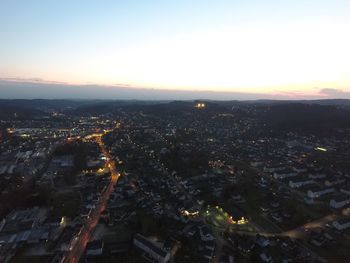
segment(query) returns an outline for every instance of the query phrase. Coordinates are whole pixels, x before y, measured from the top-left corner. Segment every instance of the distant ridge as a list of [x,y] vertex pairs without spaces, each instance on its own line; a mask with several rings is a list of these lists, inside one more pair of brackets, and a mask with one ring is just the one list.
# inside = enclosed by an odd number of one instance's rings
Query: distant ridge
[[[129,105],[147,105],[168,104],[168,106],[175,105],[180,105],[184,106],[188,105],[192,105],[195,100],[102,100],[74,99],[0,99],[0,109],[3,109],[7,107],[26,109],[34,109],[47,111],[50,110],[60,110],[67,108],[78,109],[76,108],[85,109],[94,108],[106,109],[116,107],[123,107]],[[245,105],[257,104],[258,105],[295,104],[297,103],[302,104],[315,104],[329,106],[342,106],[346,107],[350,106],[350,99],[334,99],[312,100],[208,100],[204,99],[199,101],[204,101],[224,106]]]

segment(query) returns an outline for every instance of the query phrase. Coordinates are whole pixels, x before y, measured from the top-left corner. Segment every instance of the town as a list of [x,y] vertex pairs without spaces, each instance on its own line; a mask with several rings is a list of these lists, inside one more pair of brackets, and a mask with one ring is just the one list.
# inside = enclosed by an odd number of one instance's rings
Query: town
[[[78,262],[203,262],[221,263],[246,262],[346,262],[350,255],[350,132],[348,107],[298,103],[237,103],[205,101],[186,101],[135,103],[119,103],[114,101],[41,108],[31,114],[21,108],[1,117],[0,128],[0,262],[49,262],[55,263]],[[325,115],[326,121],[313,118],[315,112]]]

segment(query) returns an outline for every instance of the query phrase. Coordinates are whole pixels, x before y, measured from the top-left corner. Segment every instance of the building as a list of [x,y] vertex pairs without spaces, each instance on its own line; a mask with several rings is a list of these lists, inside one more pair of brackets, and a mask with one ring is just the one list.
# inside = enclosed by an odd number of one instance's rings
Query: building
[[343,185],[340,189],[340,193],[341,192],[345,194],[350,195],[350,186],[346,185],[344,187]]
[[292,188],[299,188],[306,185],[311,185],[315,183],[314,180],[309,179],[305,179],[297,178],[298,179],[293,179],[289,181],[289,186]]
[[97,256],[102,255],[103,251],[103,247],[104,245],[102,240],[95,240],[88,243],[87,242],[86,251],[86,255],[89,256]]
[[200,228],[200,236],[202,241],[211,241],[215,239],[211,233],[209,228],[205,226]]
[[260,255],[260,259],[264,262],[273,262],[272,257],[268,254],[266,252],[262,252]]
[[297,176],[297,173],[294,171],[287,169],[285,169],[280,171],[276,171],[273,173],[273,177],[276,179],[283,179],[292,177]]
[[33,229],[44,222],[47,214],[47,210],[43,208],[35,207],[34,208],[22,210],[15,210],[9,213],[6,217],[0,224],[0,234],[6,234],[19,232]]
[[307,196],[310,198],[318,198],[327,194],[333,193],[334,192],[334,188],[330,187],[325,188],[317,187],[311,187],[307,192]]
[[333,198],[330,201],[330,207],[336,209],[341,208],[345,206],[350,204],[350,197],[345,195],[340,195]]
[[170,261],[170,253],[167,251],[161,246],[155,242],[144,236],[140,234],[136,234],[133,240],[134,245],[138,248],[145,252],[153,259],[157,262],[160,263],[165,263]]
[[350,218],[346,218],[342,219],[335,221],[332,223],[333,227],[337,229],[338,230],[344,230],[350,227]]

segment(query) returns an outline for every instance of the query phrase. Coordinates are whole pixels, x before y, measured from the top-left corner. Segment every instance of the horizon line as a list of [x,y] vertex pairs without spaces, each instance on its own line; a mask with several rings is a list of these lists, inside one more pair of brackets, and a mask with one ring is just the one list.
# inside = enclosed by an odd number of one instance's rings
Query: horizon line
[[[0,77],[0,89],[3,95],[0,98],[7,99],[83,99],[91,100],[93,99],[110,100],[165,100],[169,101],[174,100],[194,100],[201,98],[200,100],[236,100],[240,101],[251,100],[309,100],[332,99],[350,99],[350,91],[334,88],[322,88],[314,87],[312,93],[304,93],[298,90],[294,90],[286,92],[282,90],[275,90],[275,92],[260,92],[238,91],[231,90],[189,89],[162,88],[152,87],[140,87],[122,83],[109,85],[92,83],[80,84],[47,80],[40,78],[19,78],[15,77],[9,78]],[[58,85],[61,89],[50,89],[50,87],[57,87]]]

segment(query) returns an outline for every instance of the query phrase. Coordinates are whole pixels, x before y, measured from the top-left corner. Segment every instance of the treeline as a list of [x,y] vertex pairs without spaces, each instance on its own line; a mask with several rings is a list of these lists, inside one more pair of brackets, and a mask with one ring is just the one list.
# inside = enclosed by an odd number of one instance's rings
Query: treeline
[[75,183],[76,181],[76,175],[84,169],[86,169],[87,165],[88,145],[82,141],[78,140],[78,141],[69,142],[61,145],[56,148],[53,154],[54,156],[73,155],[73,161],[74,167],[68,172],[64,174],[64,180],[67,184],[71,185]]
[[260,115],[262,123],[265,123],[267,128],[276,131],[309,131],[318,134],[326,134],[340,128],[350,128],[350,111],[349,109],[332,106],[325,106],[313,104],[303,104],[294,103],[290,104],[285,104],[269,106],[264,106],[260,107],[261,114]]

